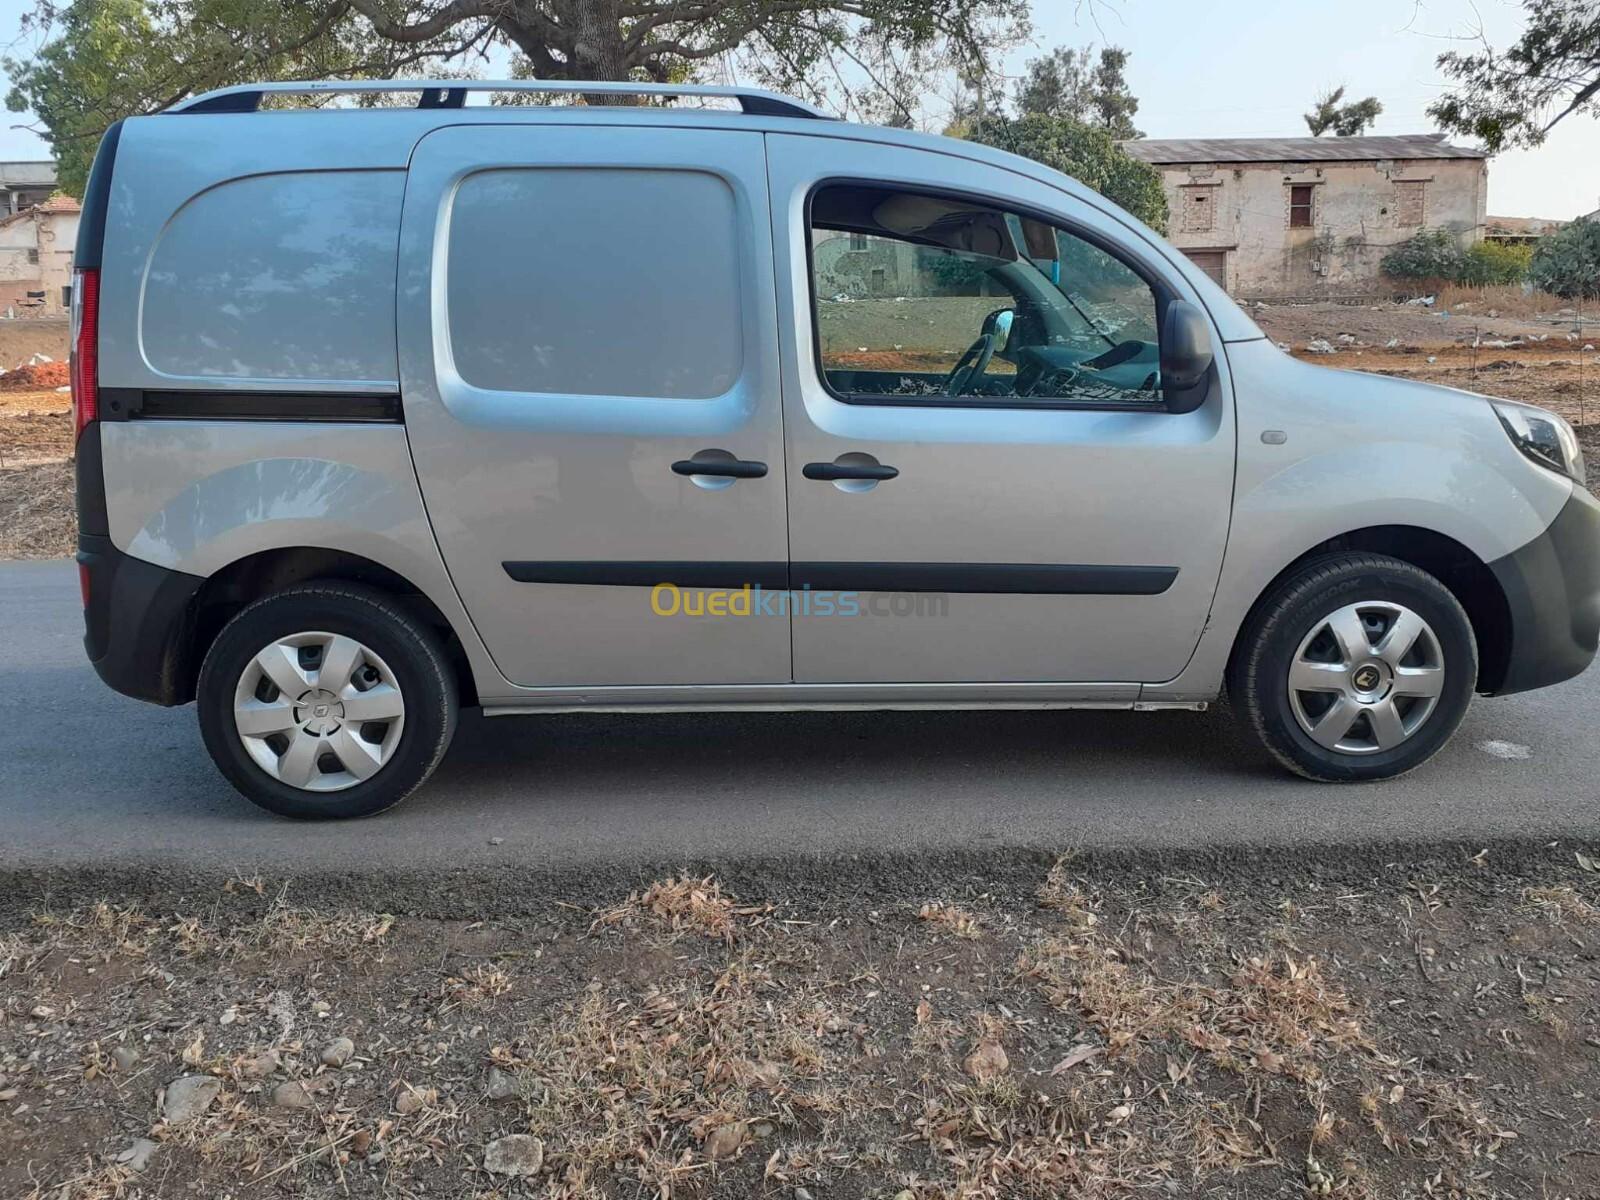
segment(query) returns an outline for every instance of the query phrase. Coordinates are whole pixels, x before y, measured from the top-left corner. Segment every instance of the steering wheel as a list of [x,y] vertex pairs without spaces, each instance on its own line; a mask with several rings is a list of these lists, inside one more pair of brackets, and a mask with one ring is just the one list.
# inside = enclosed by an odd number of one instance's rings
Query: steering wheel
[[943,391],[948,396],[962,395],[971,381],[981,376],[992,358],[996,340],[992,333],[984,333],[964,352],[947,377]]
[[[980,335],[962,355],[948,375],[943,389],[946,396],[958,396],[963,394],[974,380],[981,379],[1002,337],[1000,318],[1004,315],[1009,317],[1013,315],[1011,309],[999,309],[985,316]],[[1009,334],[1010,322],[1007,321],[1004,333]]]

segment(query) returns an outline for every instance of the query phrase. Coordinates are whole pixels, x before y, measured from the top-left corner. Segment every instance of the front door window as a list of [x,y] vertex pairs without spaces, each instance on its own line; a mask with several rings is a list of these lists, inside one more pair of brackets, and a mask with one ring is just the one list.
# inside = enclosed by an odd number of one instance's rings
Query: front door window
[[1120,258],[1067,230],[1033,218],[960,201],[854,185],[821,188],[812,201],[810,233],[820,372],[835,394],[855,402],[996,403],[1158,404],[1161,400],[1158,338],[1160,297],[1148,281]]

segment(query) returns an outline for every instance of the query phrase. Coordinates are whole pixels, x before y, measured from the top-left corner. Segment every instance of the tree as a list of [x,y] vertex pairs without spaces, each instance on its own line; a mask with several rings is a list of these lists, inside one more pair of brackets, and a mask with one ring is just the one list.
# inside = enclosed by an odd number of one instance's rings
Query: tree
[[1068,117],[1026,115],[1018,118],[990,117],[974,123],[969,134],[971,140],[1024,156],[1069,175],[1111,200],[1158,231],[1164,231],[1168,218],[1168,206],[1159,173],[1151,166],[1129,156],[1104,129],[1091,128]]
[[1570,299],[1600,299],[1600,220],[1580,219],[1541,238],[1534,252],[1529,274],[1531,280],[1539,288]]
[[1319,97],[1312,112],[1303,115],[1313,137],[1319,137],[1331,130],[1336,136],[1345,137],[1359,135],[1374,123],[1384,108],[1375,96],[1341,105],[1346,89],[1341,85]]
[[1536,146],[1557,123],[1575,113],[1600,113],[1600,5],[1591,0],[1523,0],[1528,23],[1520,39],[1502,54],[1486,44],[1479,53],[1447,52],[1436,63],[1455,84],[1455,89],[1434,103],[1427,112],[1444,130],[1480,139],[1491,153],[1509,146]]
[[984,77],[994,56],[1023,37],[1028,29],[1028,0],[282,0],[267,6],[247,0],[36,0],[24,28],[48,39],[33,59],[4,61],[14,85],[6,100],[12,111],[34,110],[57,157],[63,185],[80,188],[101,130],[121,116],[158,110],[198,90],[265,78],[383,78],[405,73],[458,74],[498,43],[514,51],[519,71],[538,79],[681,81],[712,63],[735,63],[751,81],[790,90],[864,119],[903,119],[916,108],[930,76],[948,69]]
[[1028,61],[1024,78],[1017,83],[1015,101],[1019,115],[1065,118],[1105,131],[1118,140],[1142,138],[1143,134],[1132,122],[1140,104],[1130,91],[1125,75],[1130,53],[1117,47],[1107,46],[1096,57],[1092,48],[1059,47],[1048,55]]

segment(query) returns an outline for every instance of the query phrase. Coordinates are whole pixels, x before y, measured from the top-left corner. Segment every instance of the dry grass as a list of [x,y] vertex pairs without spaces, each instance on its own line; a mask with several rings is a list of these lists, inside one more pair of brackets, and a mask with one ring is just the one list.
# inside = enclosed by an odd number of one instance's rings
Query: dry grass
[[1511,285],[1476,287],[1448,284],[1437,289],[1435,308],[1455,312],[1461,311],[1484,314],[1492,310],[1504,317],[1528,318],[1553,316],[1561,311],[1574,309],[1574,302],[1542,291],[1525,292],[1520,285]]
[[73,506],[73,474],[70,462],[54,462],[30,466],[0,468],[0,559],[31,559],[64,557],[73,553],[76,545],[76,518]]
[[1525,902],[1550,920],[1557,923],[1568,921],[1583,924],[1600,924],[1600,906],[1583,897],[1576,889],[1569,885],[1545,885],[1524,889],[1522,895]]
[[595,919],[597,926],[638,925],[642,923],[672,934],[692,933],[733,943],[740,919],[758,917],[771,911],[769,905],[738,906],[713,878],[698,879],[682,876],[655,881],[645,891],[632,893],[624,903],[600,913]]
[[[550,1196],[554,1200],[786,1196],[801,1186],[819,1196],[969,1200],[1200,1196],[1484,1197],[1527,1194],[1536,1178],[1561,1195],[1600,1194],[1588,1157],[1571,1156],[1587,1069],[1581,1026],[1595,1022],[1566,922],[1593,919],[1593,881],[1582,877],[1523,883],[1470,912],[1448,880],[1320,895],[1316,888],[1240,890],[1237,880],[1164,880],[1161,895],[1098,878],[1070,857],[1049,872],[1031,902],[983,893],[984,916],[946,899],[876,911],[778,911],[734,898],[716,879],[685,874],[661,880],[596,913],[561,907],[536,925],[437,924],[300,906],[258,879],[236,881],[190,914],[158,914],[111,901],[0,931],[0,1097],[0,1136],[23,1151],[0,1165],[0,1193],[38,1200],[111,1200],[159,1184],[163,1194]],[[485,1173],[484,1146],[511,1132],[539,1139],[544,1165],[524,1186]],[[186,1073],[216,1077],[221,1095],[191,1124],[162,1120],[155,1096]],[[157,1141],[155,1174],[134,1175],[114,1160],[132,1137]],[[1547,1077],[1534,1105],[1511,1086],[1534,1053]],[[318,1049],[337,1033],[357,1043],[349,1064],[326,1066]],[[1447,961],[1495,963],[1505,967],[1434,977]],[[304,1107],[275,1107],[274,1093],[298,1086]]]
[[922,906],[918,913],[919,919],[958,938],[969,940],[980,938],[983,934],[982,924],[977,916],[961,906],[944,902],[930,901]]

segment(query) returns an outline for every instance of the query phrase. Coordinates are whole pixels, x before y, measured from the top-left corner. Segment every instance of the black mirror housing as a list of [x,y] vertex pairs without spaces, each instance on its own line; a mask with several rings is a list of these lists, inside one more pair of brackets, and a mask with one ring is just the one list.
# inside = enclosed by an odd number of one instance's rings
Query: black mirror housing
[[1160,383],[1170,411],[1189,412],[1199,407],[1206,395],[1205,385],[1214,359],[1210,331],[1204,314],[1194,305],[1184,300],[1174,300],[1168,304],[1163,318],[1160,339]]

